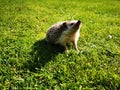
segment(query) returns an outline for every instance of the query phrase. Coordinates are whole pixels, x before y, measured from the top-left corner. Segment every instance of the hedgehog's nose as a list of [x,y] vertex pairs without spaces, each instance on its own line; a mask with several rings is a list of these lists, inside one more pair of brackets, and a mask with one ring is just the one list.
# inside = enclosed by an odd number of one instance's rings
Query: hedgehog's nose
[[79,19],[76,24],[77,25],[79,26],[81,22]]
[[78,23],[81,23],[80,19],[79,21],[78,19]]

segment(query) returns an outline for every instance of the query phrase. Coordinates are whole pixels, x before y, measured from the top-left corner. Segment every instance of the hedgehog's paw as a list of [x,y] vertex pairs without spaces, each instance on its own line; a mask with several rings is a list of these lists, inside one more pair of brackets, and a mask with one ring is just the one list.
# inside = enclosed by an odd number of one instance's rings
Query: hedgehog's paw
[[81,51],[77,50],[75,50],[79,53]]
[[67,53],[69,53],[69,50],[67,49],[64,51]]

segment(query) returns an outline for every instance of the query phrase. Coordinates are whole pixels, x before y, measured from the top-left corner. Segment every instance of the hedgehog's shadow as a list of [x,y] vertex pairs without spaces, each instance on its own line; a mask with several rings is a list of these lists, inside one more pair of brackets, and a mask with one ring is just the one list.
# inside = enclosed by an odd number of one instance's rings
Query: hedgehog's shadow
[[35,71],[37,69],[45,66],[45,64],[51,60],[55,60],[55,56],[59,54],[57,53],[61,53],[64,52],[65,49],[63,49],[65,48],[59,45],[53,45],[49,43],[44,39],[36,42],[35,42],[33,46],[32,47],[32,52],[31,50],[30,55],[32,59],[27,62],[28,65],[26,66],[28,67],[30,71]]

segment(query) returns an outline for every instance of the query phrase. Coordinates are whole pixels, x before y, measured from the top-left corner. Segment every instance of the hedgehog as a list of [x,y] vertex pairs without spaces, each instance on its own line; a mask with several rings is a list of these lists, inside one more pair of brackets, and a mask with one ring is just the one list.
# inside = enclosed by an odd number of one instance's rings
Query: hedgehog
[[59,44],[65,47],[65,51],[68,52],[68,49],[67,44],[71,42],[72,42],[75,50],[78,51],[79,51],[77,47],[77,42],[79,38],[80,34],[80,28],[82,24],[83,23],[79,20],[70,20],[72,21],[67,21],[59,22],[51,26],[48,30],[46,34],[46,39],[49,43],[54,44]]

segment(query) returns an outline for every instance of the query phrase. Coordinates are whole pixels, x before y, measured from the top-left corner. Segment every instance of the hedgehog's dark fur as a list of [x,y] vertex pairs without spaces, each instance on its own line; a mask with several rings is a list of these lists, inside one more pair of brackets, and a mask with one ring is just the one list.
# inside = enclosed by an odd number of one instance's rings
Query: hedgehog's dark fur
[[61,35],[63,31],[67,30],[67,27],[65,23],[58,25],[57,27],[57,24],[55,28],[54,26],[50,28],[49,29],[46,35],[47,37],[47,41],[51,43],[51,44],[55,44],[55,43],[59,38]]

